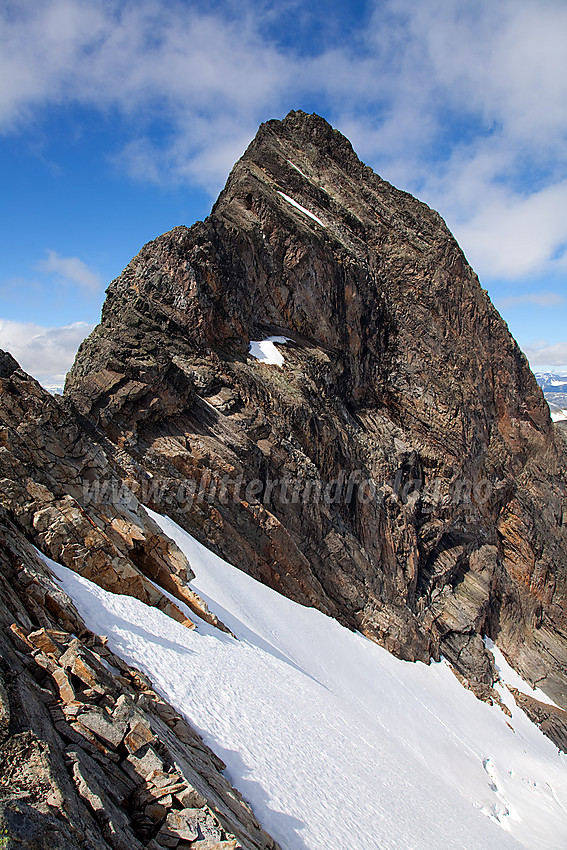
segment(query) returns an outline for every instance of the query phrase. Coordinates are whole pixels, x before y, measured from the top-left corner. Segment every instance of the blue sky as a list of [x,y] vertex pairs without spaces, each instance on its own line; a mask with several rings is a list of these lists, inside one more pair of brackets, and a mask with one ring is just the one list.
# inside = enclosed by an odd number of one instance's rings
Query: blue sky
[[350,138],[358,155],[385,178],[435,207],[445,218],[535,369],[567,370],[567,3],[563,0],[418,0],[238,2],[184,2],[180,0],[1,0],[0,5],[0,134],[1,192],[0,347],[10,349],[25,368],[45,383],[60,383],[79,342],[99,318],[105,288],[146,241],[180,223],[189,225],[207,214],[230,169],[262,122],[297,108],[320,113]]

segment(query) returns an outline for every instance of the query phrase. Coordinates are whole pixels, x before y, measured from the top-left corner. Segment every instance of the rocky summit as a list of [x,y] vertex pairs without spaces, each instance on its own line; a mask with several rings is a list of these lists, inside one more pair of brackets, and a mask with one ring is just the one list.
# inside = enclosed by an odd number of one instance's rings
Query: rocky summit
[[[208,219],[189,228],[179,227],[148,244],[109,288],[101,322],[81,348],[66,383],[65,397],[104,437],[110,457],[142,501],[173,519],[232,563],[299,602],[316,607],[373,638],[403,658],[428,660],[443,654],[479,692],[492,684],[493,672],[481,635],[496,637],[519,670],[567,708],[565,444],[551,422],[548,407],[524,357],[438,213],[378,177],[358,159],[349,142],[320,117],[292,111],[283,121],[266,122],[233,170]],[[262,362],[251,355],[250,344],[277,336],[288,341],[277,344],[283,365]]]
[[192,566],[143,509],[167,515],[221,557],[298,603],[317,608],[408,661],[448,658],[459,678],[481,698],[496,701],[494,664],[482,637],[495,639],[517,671],[556,702],[557,709],[518,693],[523,708],[561,748],[567,746],[567,562],[566,435],[552,423],[546,401],[525,359],[439,214],[383,180],[359,160],[348,141],[319,116],[292,111],[284,120],[263,123],[204,223],[177,227],[145,246],[109,288],[100,323],[80,348],[62,398],[51,397],[4,352],[0,360],[0,485],[1,557],[0,804],[18,847],[108,847],[275,848],[239,795],[219,772],[223,766],[186,722],[88,628],[52,578],[45,555],[111,591],[134,596],[192,628],[201,620],[222,631],[227,629],[188,585]]

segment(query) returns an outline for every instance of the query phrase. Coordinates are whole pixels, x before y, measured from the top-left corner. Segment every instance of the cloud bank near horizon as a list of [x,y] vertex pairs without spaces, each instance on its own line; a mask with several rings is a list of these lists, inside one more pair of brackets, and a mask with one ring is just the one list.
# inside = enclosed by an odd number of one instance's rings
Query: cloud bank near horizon
[[525,353],[529,360],[533,371],[554,370],[559,371],[563,374],[567,373],[567,343],[563,342],[551,345],[544,340],[531,346],[525,346]]
[[94,327],[84,322],[77,322],[63,327],[43,327],[33,323],[17,322],[0,319],[0,349],[7,351],[16,359],[23,370],[32,375],[45,387],[63,387],[66,374],[72,366],[79,345]]

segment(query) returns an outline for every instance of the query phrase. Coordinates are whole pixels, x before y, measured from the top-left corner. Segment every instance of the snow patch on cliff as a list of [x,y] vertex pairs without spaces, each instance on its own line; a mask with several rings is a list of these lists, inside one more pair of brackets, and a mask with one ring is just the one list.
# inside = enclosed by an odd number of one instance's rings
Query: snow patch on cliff
[[288,164],[292,166],[297,172],[307,180],[309,180],[309,177],[294,163],[289,159],[287,159]]
[[323,227],[327,226],[314,214],[300,204],[292,198],[283,192],[278,190],[278,194],[279,194],[291,205],[305,214],[316,222]]
[[264,340],[258,341],[250,341],[249,354],[259,361],[269,364],[281,366],[284,364],[284,358],[280,351],[276,348],[276,343],[283,344],[289,341],[289,338],[282,336],[270,336]]

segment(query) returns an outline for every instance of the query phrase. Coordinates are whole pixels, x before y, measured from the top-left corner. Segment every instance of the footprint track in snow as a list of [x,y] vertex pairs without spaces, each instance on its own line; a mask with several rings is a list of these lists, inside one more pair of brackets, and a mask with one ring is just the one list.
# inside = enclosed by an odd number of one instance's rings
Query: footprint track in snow
[[491,815],[502,827],[507,828],[506,821],[502,818],[509,818],[516,821],[520,820],[515,810],[511,807],[501,786],[502,785],[497,768],[490,756],[483,759],[483,767],[489,778],[489,786],[499,800],[492,807]]

